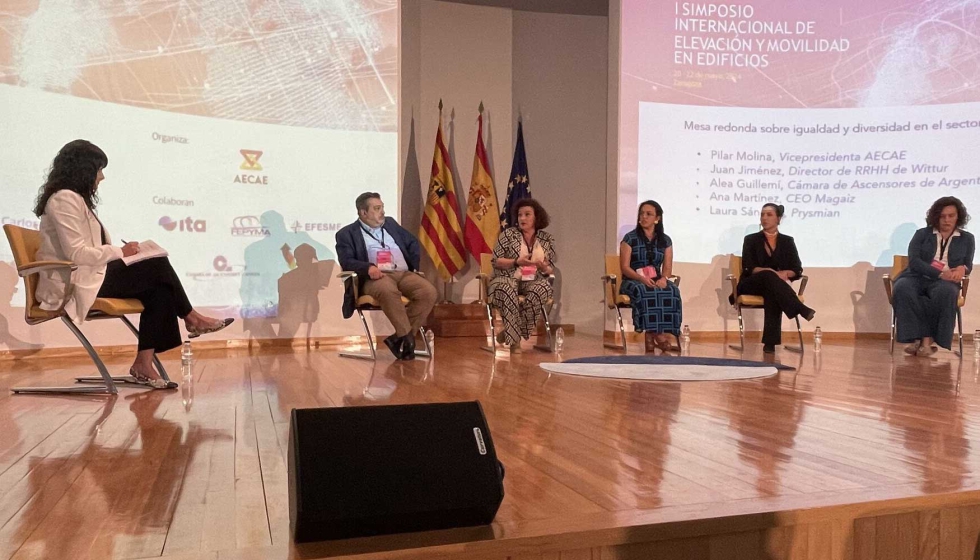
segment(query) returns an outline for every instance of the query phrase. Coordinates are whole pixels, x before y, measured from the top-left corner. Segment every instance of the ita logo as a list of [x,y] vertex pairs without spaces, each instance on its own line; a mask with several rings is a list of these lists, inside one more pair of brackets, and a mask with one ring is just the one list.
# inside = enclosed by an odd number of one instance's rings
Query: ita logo
[[174,220],[168,216],[164,216],[159,219],[158,224],[167,231],[175,231],[203,233],[207,231],[207,224],[206,220],[196,220],[190,217],[177,221]]

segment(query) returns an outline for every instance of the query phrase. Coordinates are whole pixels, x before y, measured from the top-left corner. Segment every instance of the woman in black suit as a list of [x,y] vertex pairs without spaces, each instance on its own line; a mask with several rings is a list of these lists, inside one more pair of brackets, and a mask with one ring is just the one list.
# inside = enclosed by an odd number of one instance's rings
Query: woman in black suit
[[765,353],[774,353],[776,345],[781,344],[781,317],[783,313],[791,319],[799,315],[810,321],[816,312],[802,303],[790,283],[803,275],[801,261],[793,238],[778,232],[778,226],[785,210],[782,205],[767,203],[762,208],[760,216],[761,231],[744,237],[742,253],[742,270],[737,290],[738,295],[758,295],[765,299],[763,341]]
[[951,347],[961,280],[972,271],[975,248],[974,236],[963,230],[970,218],[963,203],[957,197],[947,196],[934,201],[926,216],[927,227],[917,230],[908,247],[909,266],[896,278],[893,290],[893,299],[897,325],[897,341],[909,344],[904,351],[910,355],[929,356],[935,352],[933,341],[947,350]]

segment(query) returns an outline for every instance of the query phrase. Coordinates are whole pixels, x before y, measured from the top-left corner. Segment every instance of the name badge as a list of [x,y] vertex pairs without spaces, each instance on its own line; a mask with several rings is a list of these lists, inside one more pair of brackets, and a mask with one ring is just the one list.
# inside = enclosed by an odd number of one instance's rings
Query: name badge
[[934,259],[931,264],[932,267],[941,272],[946,269],[946,263],[940,260],[936,259]]
[[388,271],[395,270],[396,266],[393,260],[392,252],[390,250],[382,249],[377,252],[377,267],[383,271]]
[[526,266],[521,266],[521,279],[525,281],[529,281],[534,280],[537,272],[537,267],[532,265]]
[[654,279],[658,279],[658,274],[656,269],[652,266],[645,266],[638,271],[641,275],[647,278]]

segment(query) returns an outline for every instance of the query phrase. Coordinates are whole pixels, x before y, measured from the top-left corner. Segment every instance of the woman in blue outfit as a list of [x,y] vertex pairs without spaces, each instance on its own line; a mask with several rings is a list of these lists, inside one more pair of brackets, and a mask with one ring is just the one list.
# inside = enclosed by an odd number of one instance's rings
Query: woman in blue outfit
[[947,196],[934,201],[926,216],[927,227],[917,230],[908,247],[909,266],[896,278],[893,290],[893,302],[897,325],[897,341],[909,344],[904,351],[910,355],[929,356],[936,351],[933,342],[946,349],[951,348],[961,280],[972,271],[975,248],[974,236],[963,230],[970,218],[964,205],[957,197]]
[[619,293],[630,297],[635,332],[645,332],[645,346],[647,352],[654,352],[657,347],[666,352],[673,346],[669,335],[678,336],[682,318],[681,299],[678,287],[666,279],[672,274],[673,252],[671,239],[664,232],[662,207],[656,201],[648,200],[640,204],[636,229],[625,235],[620,246],[620,261],[623,280]]

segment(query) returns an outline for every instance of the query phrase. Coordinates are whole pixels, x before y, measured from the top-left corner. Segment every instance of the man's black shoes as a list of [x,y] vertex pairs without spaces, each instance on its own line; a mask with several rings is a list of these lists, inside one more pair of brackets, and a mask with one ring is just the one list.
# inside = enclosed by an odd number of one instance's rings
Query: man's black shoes
[[383,340],[384,342],[396,358],[402,360],[415,360],[415,338],[414,331],[402,337],[398,337],[393,334]]

